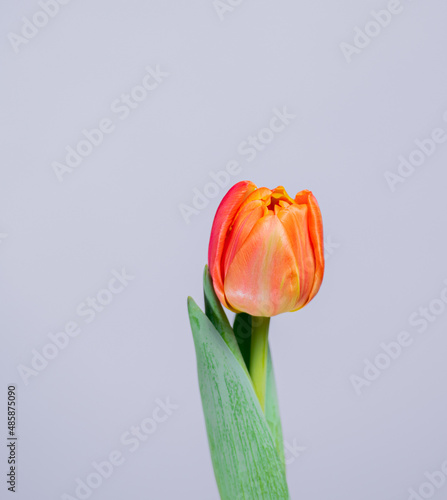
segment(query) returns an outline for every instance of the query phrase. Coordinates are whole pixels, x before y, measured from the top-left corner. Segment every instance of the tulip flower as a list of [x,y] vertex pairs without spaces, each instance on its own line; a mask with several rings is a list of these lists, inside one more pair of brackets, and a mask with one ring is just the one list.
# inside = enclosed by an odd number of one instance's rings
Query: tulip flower
[[257,188],[251,181],[242,181],[233,186],[221,202],[214,219],[209,246],[208,264],[216,293],[223,305],[234,312],[245,312],[253,316],[271,317],[284,312],[295,311],[309,303],[319,290],[324,272],[323,230],[321,213],[317,201],[309,190],[300,191],[293,200],[281,185],[275,189]]
[[[242,181],[233,186],[224,197],[215,215],[209,244],[208,263],[204,275],[205,312],[201,311],[192,298],[188,298],[188,309],[197,357],[199,383],[212,460],[217,483],[222,500],[234,500],[240,498],[275,500],[289,500],[285,469],[283,438],[272,359],[268,342],[270,318],[276,315],[301,309],[313,299],[320,289],[324,272],[323,228],[319,205],[309,190],[300,191],[293,200],[281,185],[273,190],[258,187],[250,181]],[[237,313],[232,327],[222,305]]]

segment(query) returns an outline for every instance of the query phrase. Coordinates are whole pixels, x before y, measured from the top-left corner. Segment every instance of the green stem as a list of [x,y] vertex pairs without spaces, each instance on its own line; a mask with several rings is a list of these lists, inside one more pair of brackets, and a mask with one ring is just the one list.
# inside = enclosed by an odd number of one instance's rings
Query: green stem
[[268,337],[270,318],[266,317],[253,317],[253,321],[250,356],[250,373],[255,391],[258,397],[263,412],[265,412],[266,376],[267,372]]

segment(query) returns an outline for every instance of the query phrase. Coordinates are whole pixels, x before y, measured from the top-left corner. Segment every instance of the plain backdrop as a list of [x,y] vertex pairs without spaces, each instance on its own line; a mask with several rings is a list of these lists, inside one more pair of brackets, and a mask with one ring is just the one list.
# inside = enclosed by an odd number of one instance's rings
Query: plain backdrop
[[[442,0],[402,0],[400,12],[382,16],[383,29],[372,15],[388,7],[387,1],[203,1],[70,1],[46,19],[41,1],[2,1],[0,20],[1,91],[0,278],[1,383],[0,388],[1,498],[52,500],[74,497],[78,480],[95,482],[94,467],[117,450],[124,460],[85,497],[97,500],[219,499],[208,449],[197,379],[195,354],[186,309],[186,296],[191,295],[202,305],[202,274],[213,216],[221,199],[232,184],[244,179],[272,188],[282,184],[290,194],[311,188],[321,205],[327,246],[327,269],[320,293],[306,309],[272,319],[271,339],[285,438],[288,447],[288,480],[292,499],[321,500],[408,500],[411,488],[428,498],[445,499],[447,483],[432,487],[424,473],[438,471],[447,459],[446,321],[442,299],[447,277],[446,196],[447,142],[420,142],[447,129],[446,3]],[[6,404],[8,384],[17,385],[17,493],[7,492]],[[57,177],[53,162],[65,163],[68,148],[75,148],[104,119],[110,130],[72,170]],[[133,452],[121,437],[145,420],[150,429]],[[405,330],[412,341],[392,358],[379,355]],[[294,115],[281,132],[266,132],[275,110]],[[212,172],[224,171],[230,161],[240,168],[217,188],[210,186]],[[172,405],[169,416],[153,428],[148,420],[161,401]],[[385,173],[398,174],[398,165],[418,148],[428,153],[415,153],[392,190]],[[260,133],[266,143],[250,162],[246,141]],[[80,328],[76,337],[56,336],[73,320]],[[137,99],[127,111],[116,109],[131,91]],[[124,288],[111,278],[124,269],[129,278]],[[98,295],[105,305],[93,312],[87,302]],[[63,349],[49,348],[50,334],[59,339]],[[161,81],[145,79],[148,65]],[[182,213],[186,205],[194,210],[187,223]],[[365,379],[360,391],[354,387],[355,376]],[[354,47],[351,57],[344,56],[345,43]],[[365,29],[374,35],[369,42],[359,33]],[[144,80],[152,88],[144,94],[140,86]],[[29,24],[34,19],[40,26],[35,34]],[[43,351],[53,359],[38,362]],[[370,368],[376,357],[382,370]]]

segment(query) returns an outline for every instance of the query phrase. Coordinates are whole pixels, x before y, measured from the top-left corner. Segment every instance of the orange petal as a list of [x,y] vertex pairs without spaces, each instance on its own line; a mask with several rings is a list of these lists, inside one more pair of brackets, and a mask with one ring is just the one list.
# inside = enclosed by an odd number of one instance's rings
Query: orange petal
[[224,246],[227,233],[239,208],[246,198],[256,189],[256,185],[249,181],[241,181],[233,186],[227,193],[220,204],[215,215],[211,232],[208,254],[208,263],[210,272],[215,290],[218,297],[222,303],[226,304],[224,292],[221,261],[222,261],[222,253]]
[[299,299],[295,305],[294,310],[301,308],[308,300],[314,282],[315,272],[315,263],[313,247],[309,236],[308,221],[308,209],[307,205],[301,205],[293,204],[279,212],[278,217],[283,225],[291,244],[296,261],[299,273],[300,289],[300,295]]
[[325,266],[324,254],[323,222],[318,202],[310,190],[303,190],[296,195],[295,202],[299,204],[308,204],[308,218],[309,232],[315,256],[315,276],[313,285],[307,302],[309,302],[319,291],[323,278]]
[[268,211],[267,209],[261,200],[255,200],[243,205],[235,219],[232,228],[227,234],[226,242],[224,246],[222,263],[223,265],[223,276],[225,277],[229,267],[237,251],[245,241],[257,221]]
[[241,211],[244,207],[247,204],[257,200],[262,200],[264,204],[269,205],[272,192],[272,191],[267,188],[263,187],[259,188],[258,188],[249,195],[240,206],[239,211]]
[[274,189],[272,193],[272,197],[279,199],[284,199],[288,201],[289,203],[293,203],[294,200],[290,197],[283,186],[278,186],[278,187]]
[[247,312],[252,315],[269,317],[292,310],[300,295],[298,272],[292,247],[289,239],[283,226],[277,216],[268,213],[255,224],[244,244],[240,247],[230,265],[226,275],[224,288],[227,301],[234,310]]

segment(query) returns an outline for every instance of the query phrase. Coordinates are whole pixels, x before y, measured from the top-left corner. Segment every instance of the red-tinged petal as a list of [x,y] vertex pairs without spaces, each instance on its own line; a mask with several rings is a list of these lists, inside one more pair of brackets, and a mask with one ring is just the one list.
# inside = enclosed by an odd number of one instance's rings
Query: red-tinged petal
[[237,252],[229,268],[225,278],[225,294],[227,301],[234,310],[246,312],[254,316],[262,316],[269,317],[292,310],[299,297],[299,280],[294,253],[285,230],[277,216],[269,213],[256,223],[245,242]]
[[225,305],[227,305],[225,299],[221,264],[222,258],[222,253],[227,232],[232,223],[235,216],[241,205],[247,197],[256,189],[256,185],[249,181],[241,181],[233,186],[224,197],[217,210],[212,227],[208,252],[208,264],[214,287],[219,300]]
[[305,190],[297,194],[295,198],[296,204],[308,204],[308,216],[309,232],[315,256],[315,276],[313,285],[307,302],[309,302],[319,291],[323,278],[325,266],[324,255],[324,249],[323,226],[322,217],[318,203],[311,191]]
[[229,267],[237,251],[245,241],[257,221],[268,211],[267,209],[261,200],[254,200],[244,205],[237,215],[231,228],[227,234],[227,236],[222,256],[222,262],[223,276],[225,277]]
[[299,272],[300,292],[300,296],[294,307],[294,311],[300,308],[307,302],[313,286],[315,273],[315,263],[313,247],[309,236],[308,221],[308,206],[294,204],[283,209],[278,213],[278,217],[283,225],[291,244]]

